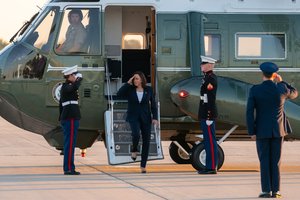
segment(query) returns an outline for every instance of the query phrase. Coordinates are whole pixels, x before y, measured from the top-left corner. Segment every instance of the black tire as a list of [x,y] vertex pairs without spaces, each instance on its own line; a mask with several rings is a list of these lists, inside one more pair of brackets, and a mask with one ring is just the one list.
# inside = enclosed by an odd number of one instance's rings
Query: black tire
[[[169,154],[171,158],[175,163],[180,164],[191,164],[191,161],[190,156],[186,155],[185,154],[174,142],[171,142],[169,148]],[[189,143],[186,144],[190,147],[191,150],[193,146],[193,145]],[[188,152],[190,152],[189,150]]]
[[[206,153],[204,147],[204,143],[199,143],[199,144],[194,146],[191,152],[192,152],[191,159],[191,163],[194,168],[199,171],[204,170],[205,168]],[[224,153],[221,147],[218,144],[218,170],[222,167],[225,158]]]

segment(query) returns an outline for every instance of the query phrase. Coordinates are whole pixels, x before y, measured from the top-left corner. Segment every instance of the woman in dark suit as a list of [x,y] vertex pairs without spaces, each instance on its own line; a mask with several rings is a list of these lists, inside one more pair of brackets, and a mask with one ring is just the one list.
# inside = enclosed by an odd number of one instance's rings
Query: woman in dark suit
[[158,115],[157,108],[153,91],[151,87],[146,85],[147,83],[145,76],[141,71],[137,71],[118,91],[117,95],[126,98],[128,101],[128,105],[126,121],[129,122],[132,132],[132,141],[131,158],[135,161],[137,157],[138,149],[138,145],[141,132],[143,144],[142,142],[141,164],[140,167],[142,173],[146,173],[146,165],[149,152],[150,141],[151,127],[151,123],[158,125]]

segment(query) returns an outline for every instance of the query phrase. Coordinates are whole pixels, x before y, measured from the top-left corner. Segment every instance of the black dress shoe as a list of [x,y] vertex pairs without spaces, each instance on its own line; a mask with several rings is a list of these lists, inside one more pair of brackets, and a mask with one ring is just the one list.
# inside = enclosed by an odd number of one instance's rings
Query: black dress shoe
[[261,195],[260,193],[258,197],[261,198],[271,198],[271,194],[268,192],[262,192]]
[[272,192],[272,196],[270,197],[275,198],[282,198],[282,196],[279,191],[275,192]]
[[64,172],[64,175],[80,175],[80,172],[76,171],[68,171]]
[[131,158],[134,162],[136,160],[137,156],[137,152],[132,152],[131,154]]
[[217,170],[213,169],[215,170],[211,169],[207,169],[199,171],[198,170],[198,174],[217,174]]
[[141,173],[147,173],[146,168],[141,167]]

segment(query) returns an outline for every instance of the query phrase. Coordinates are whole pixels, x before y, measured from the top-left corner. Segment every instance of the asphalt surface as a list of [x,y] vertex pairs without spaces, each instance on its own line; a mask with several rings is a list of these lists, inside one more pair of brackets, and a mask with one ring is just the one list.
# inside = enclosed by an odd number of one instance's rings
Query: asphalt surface
[[[78,200],[85,199],[89,200],[98,199],[107,200],[128,199],[132,200],[177,199],[193,200],[244,199],[257,199],[260,189],[259,166],[254,142],[225,142],[221,145],[225,154],[225,163],[217,175],[198,175],[190,165],[177,165],[170,158],[168,151],[169,141],[163,142],[163,147],[165,156],[164,160],[148,162],[147,174],[140,174],[138,163],[116,166],[108,165],[106,150],[102,142],[98,142],[88,149],[85,157],[81,157],[79,149],[76,149],[75,165],[82,174],[78,176],[67,176],[62,174],[62,161],[63,157],[59,155],[60,152],[49,146],[42,136],[19,129],[0,118],[0,200],[17,200],[21,199],[26,200],[51,199]],[[284,199],[299,199],[300,179],[300,141],[285,142],[283,147],[281,171],[281,191]]]

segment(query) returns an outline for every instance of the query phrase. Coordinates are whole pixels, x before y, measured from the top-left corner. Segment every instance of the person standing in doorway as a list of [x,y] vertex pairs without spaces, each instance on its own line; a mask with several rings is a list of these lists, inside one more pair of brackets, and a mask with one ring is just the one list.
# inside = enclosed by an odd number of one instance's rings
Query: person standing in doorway
[[248,133],[254,141],[256,139],[256,144],[258,156],[260,163],[260,172],[262,194],[258,194],[260,198],[281,198],[280,189],[280,164],[282,144],[284,136],[291,131],[288,121],[284,112],[284,104],[287,98],[293,99],[299,95],[296,89],[287,83],[283,81],[281,76],[276,73],[278,70],[278,66],[271,62],[265,62],[260,65],[260,68],[263,73],[263,81],[261,84],[255,85],[250,89],[247,105],[246,115],[247,121]]
[[82,75],[77,72],[77,66],[73,66],[75,67],[70,67],[65,69],[62,73],[64,74],[65,81],[66,82],[62,84],[59,104],[59,108],[60,112],[59,119],[61,123],[63,129],[64,137],[64,154],[63,169],[65,175],[78,175],[81,173],[75,170],[74,159],[74,152],[77,139],[77,134],[79,125],[79,121],[81,117],[78,101],[79,96],[78,94],[78,90],[82,80]]
[[146,165],[148,157],[150,144],[151,128],[151,123],[158,125],[158,113],[155,98],[152,87],[146,85],[147,81],[145,76],[141,71],[137,71],[119,90],[116,94],[121,97],[125,97],[128,101],[128,105],[126,121],[128,121],[130,125],[132,133],[132,139],[131,158],[135,161],[137,157],[139,151],[138,146],[140,137],[140,133],[142,136],[142,142],[141,163],[140,165],[141,173],[146,173]]
[[200,121],[200,125],[203,132],[204,145],[206,153],[206,167],[203,171],[198,171],[199,174],[217,174],[218,158],[218,151],[215,133],[215,120],[217,117],[216,94],[217,90],[217,76],[213,72],[214,67],[216,60],[212,58],[204,56],[201,56],[201,70],[204,74],[200,91],[200,102],[199,107],[198,118]]

